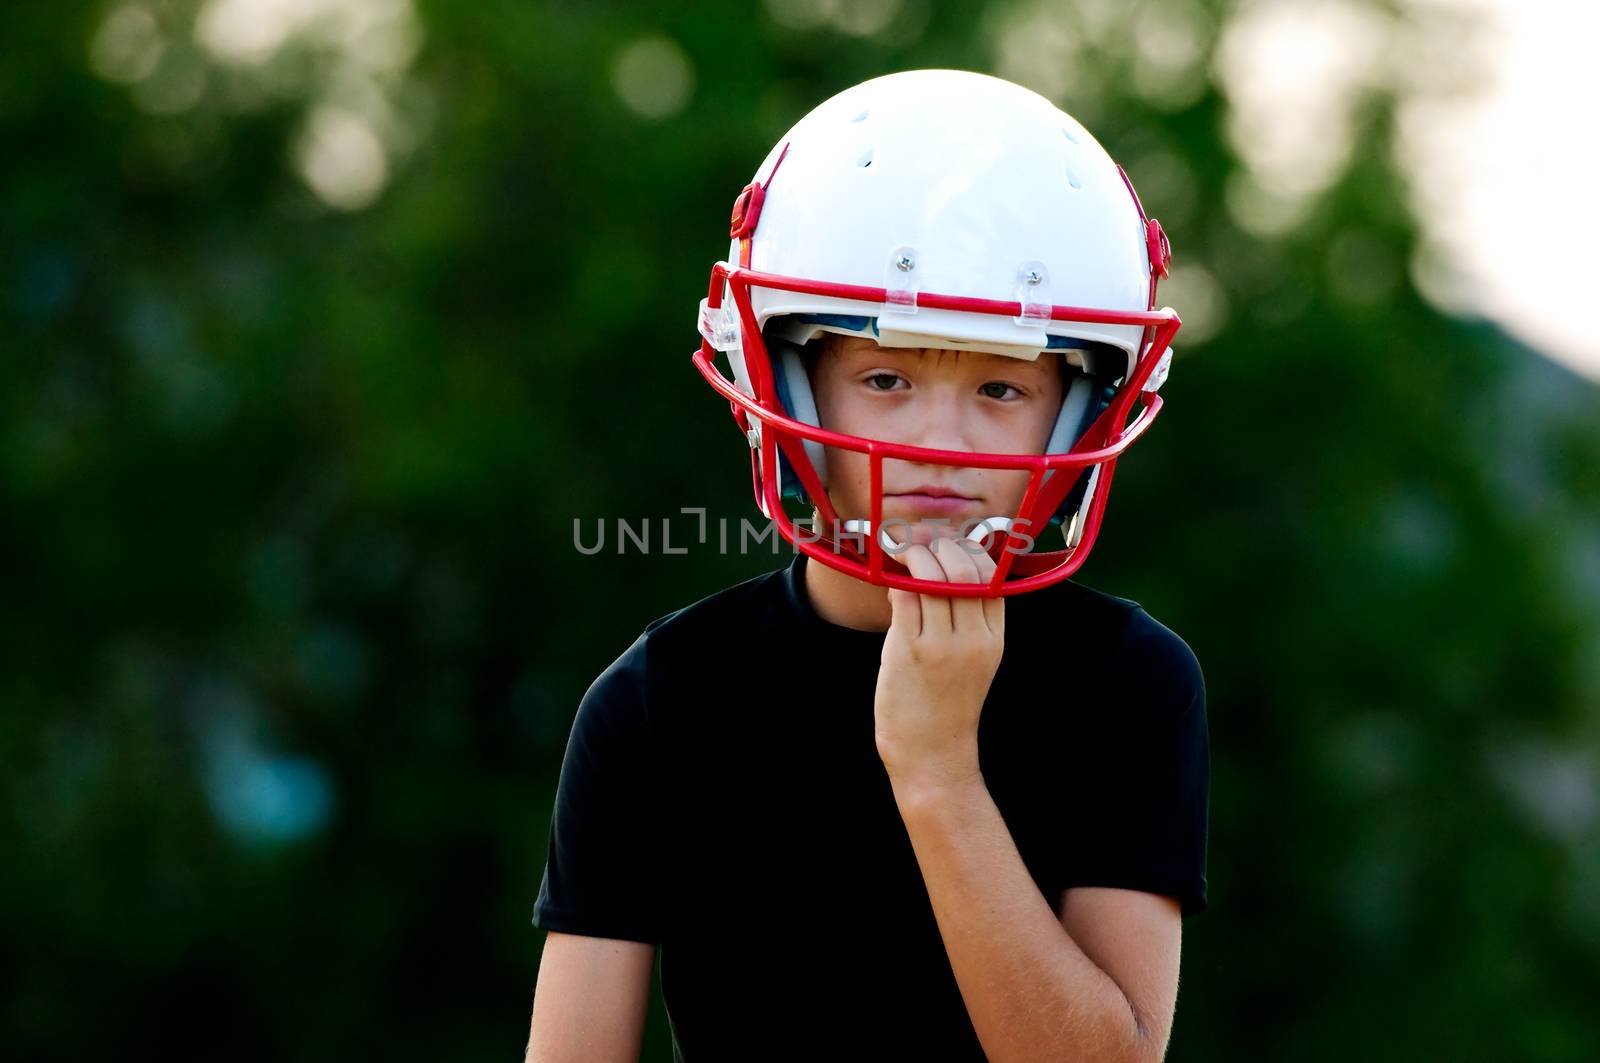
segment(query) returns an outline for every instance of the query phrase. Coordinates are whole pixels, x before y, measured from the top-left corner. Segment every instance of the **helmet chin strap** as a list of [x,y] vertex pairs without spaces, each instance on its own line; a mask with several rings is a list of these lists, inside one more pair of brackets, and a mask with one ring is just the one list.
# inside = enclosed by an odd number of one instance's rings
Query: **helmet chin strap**
[[[965,539],[979,543],[996,532],[1008,532],[1013,524],[1012,518],[1001,516],[991,516],[981,521],[966,534]],[[886,553],[897,555],[906,544],[897,543],[889,537],[887,527],[880,527],[878,531],[878,542]],[[872,522],[862,519],[848,519],[841,522],[842,530],[848,533],[859,534],[870,533]]]

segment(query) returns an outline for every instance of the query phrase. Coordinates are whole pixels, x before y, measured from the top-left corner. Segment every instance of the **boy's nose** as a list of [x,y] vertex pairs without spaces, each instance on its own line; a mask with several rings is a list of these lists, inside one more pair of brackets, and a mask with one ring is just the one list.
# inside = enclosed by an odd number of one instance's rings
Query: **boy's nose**
[[922,402],[917,412],[918,424],[914,445],[936,449],[969,451],[982,448],[975,447],[971,431],[971,408],[961,387],[942,387],[924,388]]

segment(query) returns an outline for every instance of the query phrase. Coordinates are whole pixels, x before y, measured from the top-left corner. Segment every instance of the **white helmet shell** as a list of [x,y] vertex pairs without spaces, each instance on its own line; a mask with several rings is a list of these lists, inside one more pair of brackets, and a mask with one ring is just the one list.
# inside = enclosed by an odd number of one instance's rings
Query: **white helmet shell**
[[[847,89],[813,109],[776,144],[755,175],[766,186],[748,266],[759,272],[898,290],[1121,311],[1148,310],[1152,290],[1145,218],[1118,166],[1085,127],[1040,95],[1000,78],[958,70],[916,70],[878,77]],[[1049,334],[1115,345],[1135,364],[1144,331],[1138,326],[1024,319],[923,307],[886,309],[882,304],[756,287],[751,300],[758,326],[779,315],[826,314],[878,317],[875,340],[884,346],[967,348],[1031,359],[1047,347]],[[741,249],[735,239],[728,260],[738,263]],[[809,335],[789,330],[786,338],[803,343]]]

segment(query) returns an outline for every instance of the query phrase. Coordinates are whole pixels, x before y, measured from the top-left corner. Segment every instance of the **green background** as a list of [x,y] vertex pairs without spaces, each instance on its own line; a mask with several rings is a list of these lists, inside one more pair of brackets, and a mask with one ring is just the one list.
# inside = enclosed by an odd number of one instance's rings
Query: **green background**
[[[136,14],[98,4],[8,4],[0,15],[0,762],[0,1040],[9,1058],[506,1059],[521,1053],[541,939],[530,923],[560,756],[582,690],[649,620],[788,558],[574,551],[572,517],[658,521],[692,505],[733,522],[753,516],[745,445],[690,364],[695,312],[735,194],[783,129],[831,93],[884,71],[934,65],[1012,73],[1019,47],[1051,91],[1124,163],[1190,274],[1162,296],[1187,317],[1162,419],[1120,466],[1103,536],[1080,581],[1139,601],[1193,645],[1207,673],[1213,754],[1209,913],[1188,922],[1172,1060],[1600,1059],[1593,1005],[1600,997],[1600,398],[1594,386],[1489,326],[1441,316],[1412,281],[1419,231],[1394,161],[1396,91],[1368,85],[1351,104],[1355,151],[1289,225],[1253,232],[1229,206],[1242,170],[1211,58],[1234,13],[1229,4],[701,3],[659,9],[608,4],[355,2],[276,41],[189,0],[151,0]],[[383,180],[330,207],[302,173],[330,113],[367,115],[376,134],[328,134]],[[1162,78],[1149,76],[1151,21],[1178,20],[1199,54]],[[628,86],[690,71],[674,110]],[[658,1003],[645,1058],[667,1058]]]

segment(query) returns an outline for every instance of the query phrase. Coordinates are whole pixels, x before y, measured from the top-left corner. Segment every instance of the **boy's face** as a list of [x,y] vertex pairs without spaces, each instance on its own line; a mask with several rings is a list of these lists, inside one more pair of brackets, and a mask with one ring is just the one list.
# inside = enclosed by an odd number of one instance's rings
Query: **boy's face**
[[[1044,450],[1061,409],[1064,386],[1060,356],[1052,351],[1032,362],[984,352],[929,348],[884,348],[871,339],[829,335],[812,371],[811,381],[821,425],[833,431],[921,447],[991,453],[1040,454]],[[1027,486],[1029,472],[917,463],[888,458],[883,464],[883,517],[911,522],[941,517],[958,529],[964,521],[1016,514]],[[870,514],[869,463],[866,454],[828,447],[829,498],[840,519],[865,518]]]

